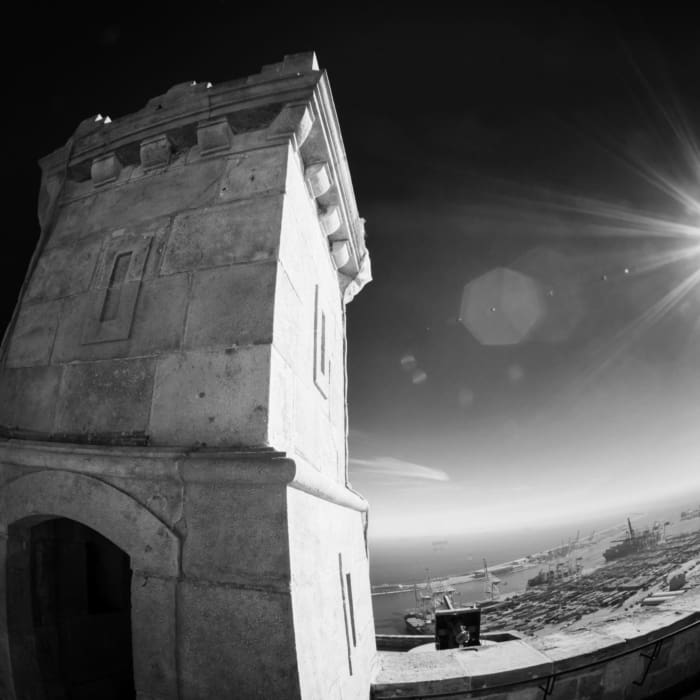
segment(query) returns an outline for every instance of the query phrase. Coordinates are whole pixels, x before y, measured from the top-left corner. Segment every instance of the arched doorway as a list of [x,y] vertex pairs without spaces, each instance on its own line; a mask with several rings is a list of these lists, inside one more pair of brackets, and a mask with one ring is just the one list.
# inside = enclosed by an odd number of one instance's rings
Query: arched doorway
[[135,697],[132,657],[131,606],[131,572],[129,556],[120,548],[88,526],[68,518],[34,518],[14,523],[9,529],[7,573],[8,623],[16,696],[34,700],[54,699],[77,700],[95,698],[121,700]]

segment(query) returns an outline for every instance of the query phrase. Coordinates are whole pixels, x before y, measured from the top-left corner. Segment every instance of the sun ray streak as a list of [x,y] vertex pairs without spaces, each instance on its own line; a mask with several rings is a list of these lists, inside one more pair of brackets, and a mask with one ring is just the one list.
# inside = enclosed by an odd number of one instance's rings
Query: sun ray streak
[[616,332],[612,338],[593,352],[600,360],[590,364],[588,368],[576,383],[576,390],[579,391],[597,379],[625,353],[629,350],[630,346],[683,300],[696,286],[700,285],[700,268],[691,274],[634,320]]

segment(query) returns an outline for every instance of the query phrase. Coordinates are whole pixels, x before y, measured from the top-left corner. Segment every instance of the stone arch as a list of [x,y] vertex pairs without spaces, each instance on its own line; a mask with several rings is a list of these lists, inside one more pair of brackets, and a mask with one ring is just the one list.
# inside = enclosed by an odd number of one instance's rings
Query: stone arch
[[[31,651],[34,645],[31,640],[18,664],[14,664],[8,622],[8,584],[10,580],[8,565],[9,549],[16,550],[34,525],[53,518],[65,518],[87,526],[109,540],[129,556],[133,573],[131,584],[131,604],[134,683],[137,697],[177,698],[176,634],[174,629],[176,590],[180,558],[180,541],[176,534],[146,508],[124,492],[94,477],[62,470],[42,470],[22,476],[0,487],[0,697],[17,698],[17,678],[38,677]],[[20,608],[26,607],[26,601],[20,601]]]
[[6,533],[9,525],[26,518],[41,516],[65,517],[84,524],[103,535],[130,555],[134,570],[168,579],[178,575],[179,541],[175,533],[147,509],[125,493],[95,478],[71,472],[54,470],[34,472],[21,477],[0,488],[0,533]]

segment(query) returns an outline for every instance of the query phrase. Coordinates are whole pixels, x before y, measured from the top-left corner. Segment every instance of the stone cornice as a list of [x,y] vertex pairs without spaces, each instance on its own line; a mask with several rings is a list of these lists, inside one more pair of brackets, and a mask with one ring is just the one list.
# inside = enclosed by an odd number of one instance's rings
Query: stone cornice
[[63,470],[97,477],[104,476],[133,479],[172,479],[189,483],[217,483],[228,485],[262,486],[268,484],[286,485],[330,502],[359,511],[366,511],[369,505],[361,496],[332,480],[298,457],[290,458],[284,453],[268,448],[207,448],[188,450],[176,447],[106,446],[9,439],[0,441],[0,462],[35,470]]
[[171,152],[193,151],[197,159],[236,152],[236,134],[255,132],[263,136],[269,145],[289,140],[299,155],[311,196],[316,200],[322,230],[328,237],[341,288],[347,302],[371,279],[369,259],[364,241],[364,222],[359,216],[346,155],[327,74],[319,69],[313,53],[286,56],[282,62],[263,67],[260,74],[214,86],[209,83],[178,84],[163,95],[152,99],[138,112],[113,120],[99,116],[84,120],[66,145],[40,160],[45,183],[67,176],[69,180],[92,180],[95,191],[119,184],[120,173],[125,166],[136,166],[146,171],[168,166]]

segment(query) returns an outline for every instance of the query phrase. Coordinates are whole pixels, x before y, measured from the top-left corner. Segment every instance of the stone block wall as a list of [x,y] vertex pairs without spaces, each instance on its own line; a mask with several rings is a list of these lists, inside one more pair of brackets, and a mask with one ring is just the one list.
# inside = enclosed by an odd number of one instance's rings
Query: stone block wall
[[[269,372],[276,271],[288,146],[265,149],[265,158],[276,162],[264,194],[241,190],[237,201],[230,194],[232,170],[254,174],[257,157],[221,157],[203,162],[195,148],[162,172],[132,172],[98,190],[91,181],[73,187],[72,198],[62,203],[56,224],[31,279],[8,349],[5,385],[9,394],[0,409],[0,423],[9,427],[58,435],[144,434],[152,444],[269,445],[267,428]],[[119,257],[128,265],[120,285],[113,278]],[[104,318],[111,300],[114,318]],[[69,214],[77,206],[85,218]]]
[[268,446],[297,455],[343,484],[346,480],[345,431],[344,304],[368,279],[368,259],[327,82],[315,63],[290,60],[279,68],[221,88],[181,85],[149,103],[143,111],[111,123],[83,122],[69,145],[44,159],[40,219],[45,223],[40,248],[7,342],[0,386],[0,425],[15,433],[92,442],[130,438],[153,445]]
[[[17,548],[30,547],[33,524],[53,518],[73,519],[102,535],[129,556],[134,687],[139,700],[196,700],[219,697],[360,698],[369,694],[375,651],[365,532],[367,503],[346,486],[345,305],[369,278],[369,262],[328,82],[312,55],[300,55],[264,68],[261,74],[220,86],[179,84],[133,115],[112,121],[85,120],[65,147],[44,159],[39,218],[43,228],[37,255],[3,348],[0,393],[0,620],[11,614],[18,591],[27,594],[29,564],[14,565]],[[0,695],[34,698],[22,679],[41,677],[31,650],[37,639],[29,614],[0,629]]]

